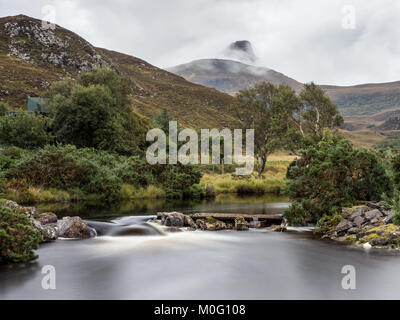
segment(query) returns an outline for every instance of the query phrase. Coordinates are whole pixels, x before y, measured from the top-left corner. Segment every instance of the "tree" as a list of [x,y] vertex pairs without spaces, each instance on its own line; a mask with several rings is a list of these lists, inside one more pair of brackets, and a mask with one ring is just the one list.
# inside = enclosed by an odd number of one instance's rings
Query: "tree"
[[7,146],[15,146],[26,149],[33,149],[41,147],[52,142],[54,138],[49,131],[49,122],[46,117],[39,115],[33,115],[21,112],[15,115],[11,115],[0,117],[0,144]]
[[301,104],[294,90],[284,85],[276,86],[272,83],[264,82],[254,88],[240,91],[237,96],[237,113],[244,129],[254,129],[254,153],[258,164],[258,176],[261,176],[265,168],[267,157],[277,149],[283,147],[287,142],[289,137],[295,133],[293,126],[295,122],[293,121],[295,112],[300,110]]
[[320,87],[312,82],[304,85],[304,89],[300,93],[300,97],[302,104],[302,109],[297,120],[298,127],[302,135],[312,142],[317,142],[321,140],[324,128],[333,129],[342,125],[343,123],[343,118],[339,113],[337,107],[330,99]]
[[134,112],[131,104],[129,84],[113,70],[106,68],[100,68],[81,75],[75,84],[70,81],[64,81],[53,86],[46,96],[49,100],[48,107],[51,120],[51,126],[57,141],[67,144],[72,144],[78,147],[90,147],[117,152],[121,154],[132,154],[137,153],[144,149],[145,143],[145,135],[149,128],[149,124],[146,119]]
[[167,109],[165,107],[161,112],[154,117],[152,123],[155,128],[158,128],[164,131],[164,132],[167,136],[169,133],[169,122],[173,120],[172,119]]
[[288,185],[288,195],[294,200],[292,205],[285,213],[285,217],[291,224],[310,223],[316,223],[323,215],[332,216],[340,212],[341,208],[354,205],[357,200],[370,201],[381,201],[382,194],[393,195],[393,182],[384,165],[376,153],[366,149],[354,149],[350,141],[342,137],[333,135],[330,131],[324,130],[321,140],[317,145],[311,145],[300,151],[301,157],[292,162],[287,171]]
[[32,227],[32,223],[26,213],[13,210],[3,205],[0,205],[0,263],[7,262],[25,262],[37,258],[33,250],[38,249],[40,241],[42,241],[42,237],[39,231]]

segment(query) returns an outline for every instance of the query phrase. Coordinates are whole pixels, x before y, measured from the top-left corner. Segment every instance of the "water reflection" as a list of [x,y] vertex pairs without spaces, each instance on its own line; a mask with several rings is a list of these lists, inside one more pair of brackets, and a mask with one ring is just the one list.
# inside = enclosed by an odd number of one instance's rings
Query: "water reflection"
[[248,213],[274,213],[281,212],[283,208],[288,206],[286,197],[274,195],[252,196],[242,197],[232,194],[224,194],[218,196],[214,199],[198,200],[176,200],[154,199],[132,200],[114,203],[100,202],[80,202],[49,204],[43,204],[36,206],[42,211],[52,212],[56,213],[58,217],[78,215],[85,219],[108,221],[114,218],[123,216],[146,215],[153,215],[160,211],[178,211],[186,213],[197,212],[217,212],[221,213],[240,212],[244,210]]

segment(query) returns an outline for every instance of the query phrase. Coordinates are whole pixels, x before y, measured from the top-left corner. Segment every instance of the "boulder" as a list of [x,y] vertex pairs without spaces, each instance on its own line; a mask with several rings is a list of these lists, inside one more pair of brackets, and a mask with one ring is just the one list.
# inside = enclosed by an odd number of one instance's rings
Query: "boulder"
[[56,225],[43,225],[39,222],[40,221],[34,220],[33,224],[36,229],[41,233],[43,240],[43,242],[47,242],[57,240],[58,236]]
[[358,234],[361,230],[362,229],[355,227],[353,227],[347,230],[348,235],[349,234]]
[[64,217],[63,219],[58,221],[57,226],[58,232],[58,236],[64,238],[85,239],[97,236],[96,230],[90,227],[79,217]]
[[354,223],[357,227],[361,227],[365,222],[365,219],[361,216],[359,216],[355,218],[353,222],[354,222]]
[[166,212],[161,214],[161,221],[162,225],[173,227],[184,227],[185,223],[185,215],[181,213],[177,212]]
[[184,217],[184,226],[192,228],[196,228],[197,227],[196,224],[190,216],[186,215]]
[[236,230],[241,231],[245,231],[249,229],[249,226],[245,219],[242,217],[237,217],[236,219],[235,217],[234,228]]
[[56,215],[53,213],[42,213],[44,214],[40,214],[36,220],[40,222],[43,225],[52,224],[57,223],[58,220]]
[[284,226],[280,225],[273,225],[271,226],[266,228],[269,230],[276,232],[286,232],[287,230],[288,229]]
[[349,219],[353,221],[356,218],[362,216],[363,212],[363,208],[356,208],[350,216]]
[[371,210],[365,213],[365,216],[367,220],[371,220],[375,218],[380,218],[382,217],[382,213],[378,209],[374,209],[372,210]]
[[225,223],[219,220],[212,218],[209,218],[205,219],[197,219],[196,222],[197,226],[202,230],[213,231],[217,231],[227,229],[227,227]]
[[250,221],[249,223],[249,227],[252,228],[258,228],[256,229],[266,228],[267,226],[267,221]]
[[384,223],[387,224],[388,224],[392,223],[393,219],[394,213],[392,210],[385,219]]
[[384,246],[388,244],[389,243],[389,239],[387,238],[377,238],[379,239],[374,239],[370,241],[370,244],[373,246]]
[[349,221],[345,219],[341,221],[336,227],[336,232],[341,233],[339,232],[344,232],[353,227],[353,224]]
[[370,223],[374,225],[379,224],[379,219],[377,218],[372,218],[374,219],[370,220]]
[[9,200],[8,200],[3,204],[6,206],[12,209],[16,210],[20,212],[26,213],[30,218],[35,218],[38,214],[38,212],[36,208],[32,207],[25,207],[21,206],[17,203],[13,201]]

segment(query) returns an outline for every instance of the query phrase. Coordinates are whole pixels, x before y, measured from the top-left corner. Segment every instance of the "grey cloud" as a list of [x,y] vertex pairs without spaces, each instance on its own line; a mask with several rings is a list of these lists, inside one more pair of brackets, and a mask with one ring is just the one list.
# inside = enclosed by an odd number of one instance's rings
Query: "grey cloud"
[[[225,0],[107,0],[103,1],[87,0],[38,0],[34,1],[22,0],[7,1],[0,0],[0,16],[22,14],[42,18],[41,7],[45,5],[55,5],[57,16],[57,23],[79,34],[95,45],[137,56],[157,66],[168,67],[188,62],[197,59],[223,57],[225,48],[231,43],[238,40],[250,40],[258,58],[257,65],[274,69],[302,82],[314,81],[318,83],[346,85],[369,82],[380,82],[400,80],[400,73],[398,32],[400,25],[400,2],[391,0],[374,0],[370,1],[358,0],[321,1],[309,0],[249,0],[245,1]],[[357,28],[353,30],[343,30],[341,23],[343,16],[342,7],[350,4],[356,7]]]

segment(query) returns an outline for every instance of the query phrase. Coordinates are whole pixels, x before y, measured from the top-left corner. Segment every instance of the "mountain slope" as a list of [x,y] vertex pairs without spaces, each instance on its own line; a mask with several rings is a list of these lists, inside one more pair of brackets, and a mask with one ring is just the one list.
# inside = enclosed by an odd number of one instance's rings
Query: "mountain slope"
[[[335,86],[321,86],[328,94],[334,102],[338,105],[343,116],[368,115],[373,115],[378,113],[382,113],[382,111],[392,111],[395,109],[400,109],[400,81],[396,82],[371,84],[365,84],[345,87]],[[382,120],[388,119],[384,117]]]
[[[170,68],[168,70],[183,77],[187,80],[195,83],[214,88],[230,94],[234,94],[240,90],[253,87],[258,83],[262,81],[268,81],[277,84],[287,84],[298,92],[302,87],[301,83],[278,72],[267,68],[253,66],[236,61],[217,59],[204,59],[195,61]],[[400,113],[400,81],[396,82],[372,84],[365,84],[353,86],[337,86],[321,85],[333,102],[338,105],[340,113],[346,117],[362,117],[363,123],[385,121],[395,114]]]
[[68,78],[76,78],[80,72],[88,71],[97,66],[109,66],[128,79],[131,83],[133,104],[141,114],[151,117],[166,107],[182,125],[196,128],[223,127],[236,122],[232,113],[231,106],[233,98],[226,94],[186,81],[181,77],[155,67],[140,59],[127,55],[95,47],[82,38],[70,31],[59,26],[54,30],[41,28],[42,21],[19,14],[19,16],[0,18],[0,101],[8,102],[13,108],[25,108],[27,96],[40,96],[53,82]]
[[220,59],[203,59],[169,68],[167,70],[183,77],[187,80],[198,84],[217,89],[217,90],[231,94],[237,93],[240,90],[252,87],[258,83],[264,81],[268,81],[277,84],[286,84],[296,90],[300,90],[303,85],[299,82],[271,69],[249,65],[236,61]]

